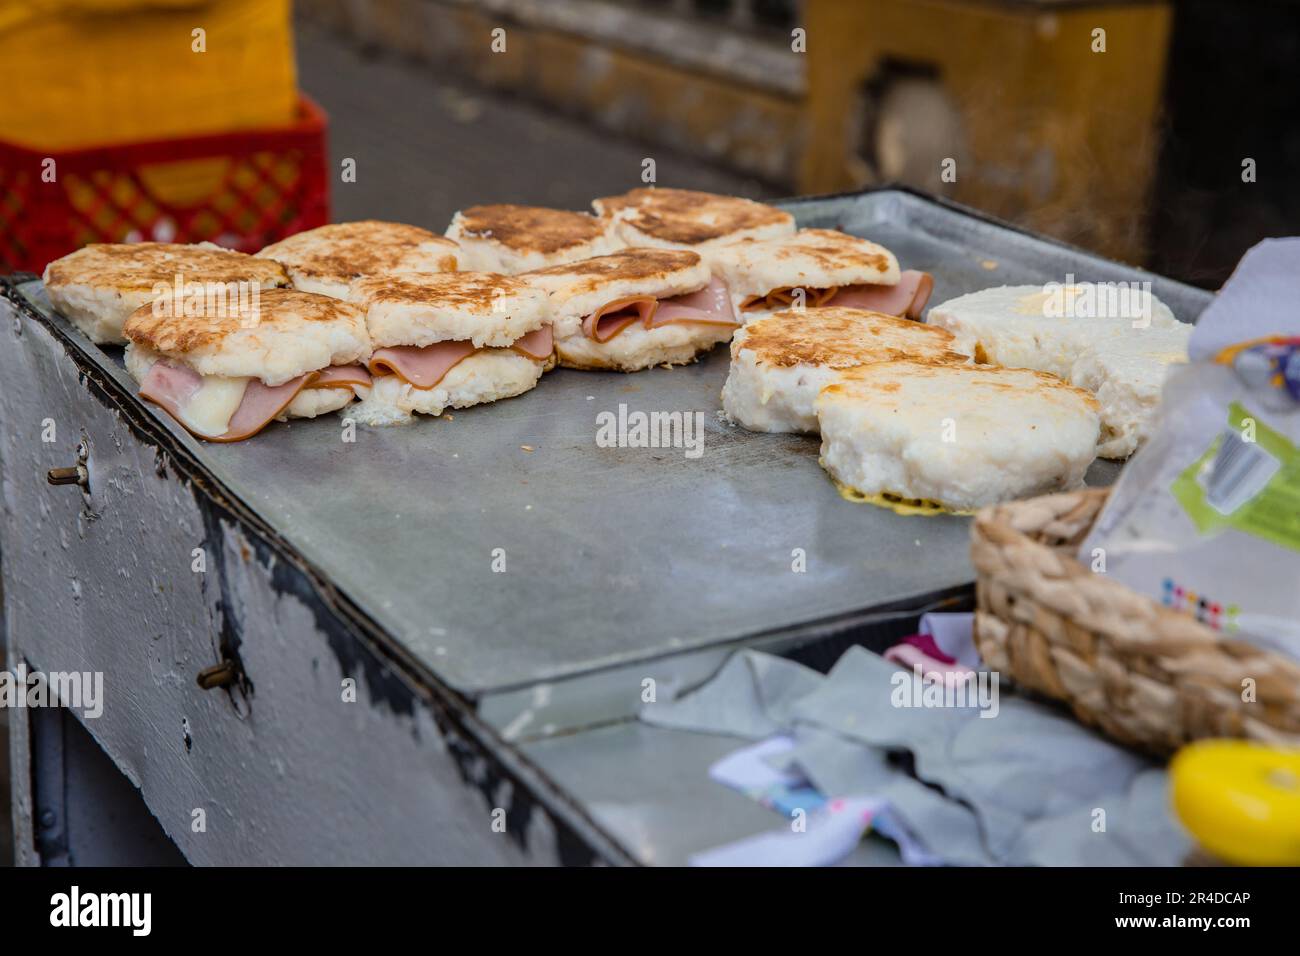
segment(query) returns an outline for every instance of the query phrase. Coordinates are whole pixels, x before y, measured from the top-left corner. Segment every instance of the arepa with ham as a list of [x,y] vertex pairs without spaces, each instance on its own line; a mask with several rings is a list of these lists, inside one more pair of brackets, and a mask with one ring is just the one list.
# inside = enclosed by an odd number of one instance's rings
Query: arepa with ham
[[271,289],[236,307],[209,314],[174,316],[167,300],[142,306],[125,321],[124,333],[129,342],[125,355],[126,370],[140,383],[140,397],[160,407],[193,434],[208,441],[227,442],[251,438],[275,419],[310,418],[345,407],[371,379],[365,365],[372,351],[361,308],[330,297],[286,289]]
[[715,251],[710,260],[715,273],[727,283],[738,313],[744,321],[758,314],[792,308],[832,306],[863,309],[915,319],[920,317],[934,284],[927,273],[901,270],[893,253],[874,242],[829,229],[803,229],[791,236],[730,244]]
[[547,294],[520,278],[480,272],[366,277],[353,283],[349,299],[364,310],[373,349],[368,365],[374,383],[358,392],[362,401],[348,413],[358,421],[370,425],[406,424],[414,414],[441,415],[446,408],[462,408],[516,396],[534,388],[543,373],[555,364]]
[[634,248],[607,255],[525,274],[521,277],[549,295],[558,361],[561,366],[580,369],[609,369],[629,372],[660,365],[686,364],[719,343],[729,340],[737,324],[726,285],[712,276],[708,267],[697,253],[685,250]]

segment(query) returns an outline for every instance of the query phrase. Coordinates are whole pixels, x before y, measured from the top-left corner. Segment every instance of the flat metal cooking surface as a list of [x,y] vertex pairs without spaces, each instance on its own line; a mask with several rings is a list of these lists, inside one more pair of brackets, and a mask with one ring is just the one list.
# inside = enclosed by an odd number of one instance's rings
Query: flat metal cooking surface
[[[345,443],[339,417],[274,425],[252,441],[224,445],[199,443],[149,405],[228,489],[254,509],[421,662],[455,688],[469,695],[521,686],[805,624],[814,620],[923,598],[970,581],[967,518],[910,517],[842,500],[817,463],[817,439],[754,434],[722,424],[716,416],[729,357],[721,346],[699,365],[627,375],[556,370],[525,396],[397,429],[356,428],[355,442]],[[907,192],[889,191],[788,203],[802,225],[833,226],[881,242],[896,253],[903,267],[927,270],[935,276],[934,302],[992,285],[1050,281],[1151,279],[1154,291],[1185,321],[1197,317],[1209,294],[1038,239]],[[622,406],[633,412],[702,412],[705,429],[702,455],[689,459],[682,449],[606,448],[597,446],[598,415]],[[119,350],[101,350],[82,339],[85,352],[125,383]],[[1092,484],[1113,482],[1118,466],[1101,463],[1088,476]],[[792,572],[793,549],[805,551],[807,573]],[[48,312],[39,283],[23,290]]]

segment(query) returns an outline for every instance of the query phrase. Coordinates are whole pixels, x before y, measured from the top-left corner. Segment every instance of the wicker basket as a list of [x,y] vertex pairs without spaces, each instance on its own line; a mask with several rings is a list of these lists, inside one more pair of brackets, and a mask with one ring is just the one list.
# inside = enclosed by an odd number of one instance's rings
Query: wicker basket
[[[1088,489],[985,508],[977,515],[972,527],[972,558],[977,574],[976,644],[987,666],[1021,685],[1069,704],[1078,718],[1120,742],[1164,755],[1189,741],[1206,737],[1244,737],[1271,743],[1300,745],[1300,664],[1218,632],[1080,564],[1074,556],[1106,500],[1106,489]],[[1243,700],[1244,680],[1254,680],[1254,701]]]

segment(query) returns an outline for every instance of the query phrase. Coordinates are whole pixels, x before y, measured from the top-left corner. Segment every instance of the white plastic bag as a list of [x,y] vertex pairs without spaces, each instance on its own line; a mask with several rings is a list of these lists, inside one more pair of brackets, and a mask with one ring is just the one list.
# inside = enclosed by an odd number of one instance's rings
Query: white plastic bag
[[1210,627],[1300,659],[1300,238],[1268,240],[1251,249],[1198,323],[1189,343],[1190,364],[1174,371],[1166,382],[1153,435],[1129,462],[1081,550],[1080,561],[1165,604],[1196,616]]

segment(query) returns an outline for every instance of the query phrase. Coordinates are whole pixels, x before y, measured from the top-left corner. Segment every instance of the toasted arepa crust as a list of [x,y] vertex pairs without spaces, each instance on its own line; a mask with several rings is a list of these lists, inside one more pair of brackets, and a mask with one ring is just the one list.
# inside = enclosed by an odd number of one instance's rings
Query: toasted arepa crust
[[223,315],[173,316],[165,301],[140,307],[124,324],[124,334],[133,346],[185,363],[200,374],[233,377],[255,377],[272,386],[334,364],[344,365],[366,360],[372,352],[362,309],[337,299],[290,289],[270,289],[259,293],[257,302],[244,309],[230,309]]
[[837,381],[823,388],[815,406],[822,438],[821,463],[836,480],[864,495],[888,494],[936,502],[952,510],[968,510],[997,502],[1078,487],[1095,455],[1100,428],[1099,406],[1093,396],[1048,374],[1028,370],[938,362],[898,361],[863,365],[841,371]]
[[830,306],[800,311],[791,310],[764,315],[738,331],[733,342],[733,354],[743,349],[753,352],[759,362],[770,366],[786,367],[803,364],[845,368],[876,361],[913,358],[926,359],[952,357],[964,362],[967,358],[952,347],[953,336],[944,330],[915,321],[866,310]]
[[719,244],[746,239],[760,239],[792,234],[795,228],[794,219],[789,213],[759,202],[698,191],[655,187],[634,189],[619,196],[599,198],[593,201],[593,207],[599,215],[614,220],[619,234],[628,245],[643,246],[711,248]]
[[95,343],[125,343],[122,328],[127,317],[153,299],[156,287],[165,286],[170,294],[179,278],[182,283],[248,283],[264,290],[289,284],[289,277],[280,263],[221,248],[209,243],[191,245],[148,242],[127,244],[91,244],[48,264],[42,278],[53,306]]
[[425,346],[444,341],[471,341],[477,346],[505,347],[549,322],[549,302],[544,292],[521,278],[487,273],[464,272],[435,274],[410,274],[392,277],[364,277],[354,282],[349,300],[366,310],[367,328],[375,348],[394,346]]
[[494,272],[511,275],[608,254],[623,248],[625,244],[615,233],[612,221],[583,213],[523,205],[496,204],[470,207],[456,213],[445,234],[460,245],[461,269]]
[[264,248],[258,255],[283,263],[295,288],[346,299],[350,284],[360,276],[452,272],[458,268],[458,247],[454,242],[424,229],[406,224],[369,220],[326,225],[299,233]]

